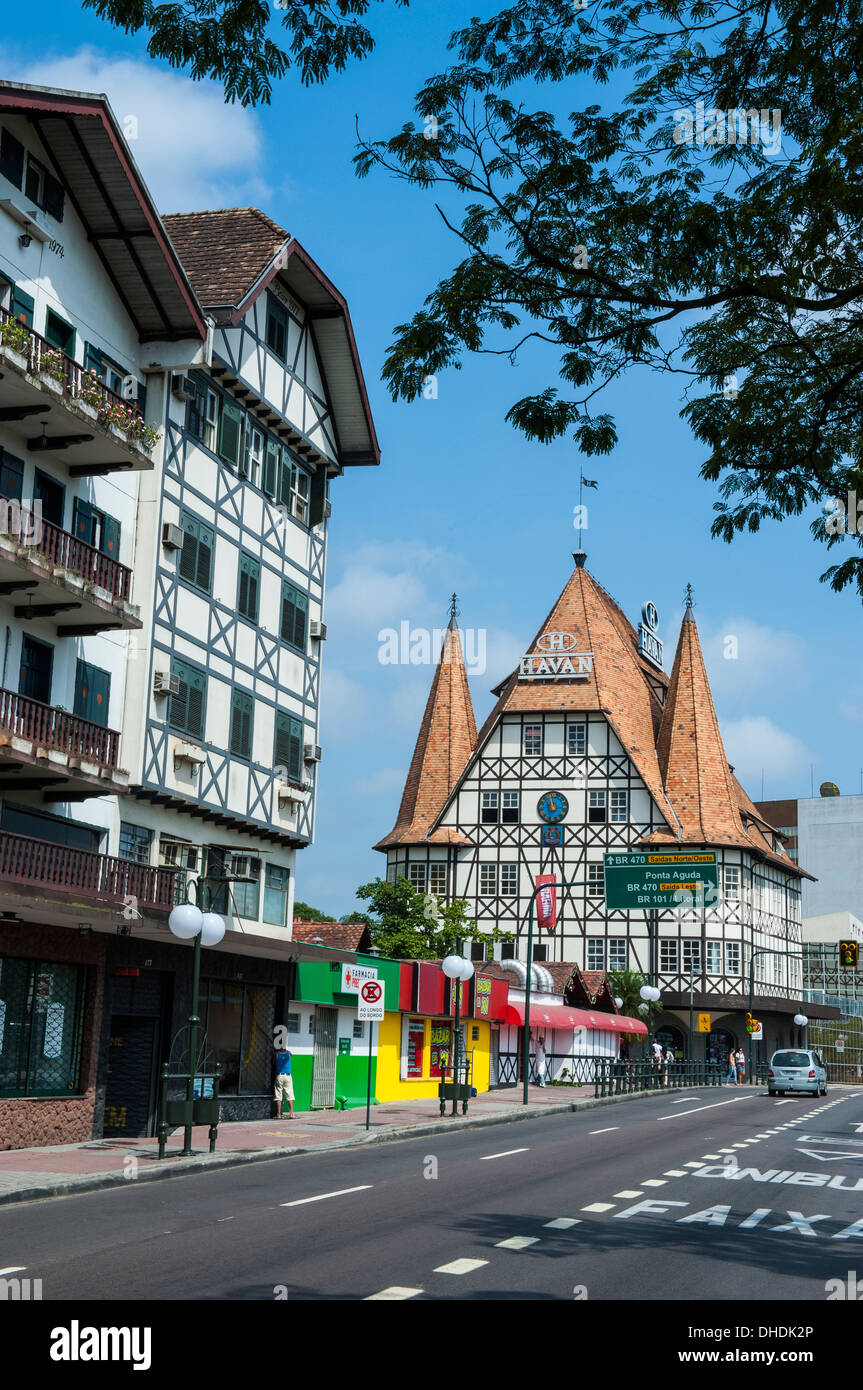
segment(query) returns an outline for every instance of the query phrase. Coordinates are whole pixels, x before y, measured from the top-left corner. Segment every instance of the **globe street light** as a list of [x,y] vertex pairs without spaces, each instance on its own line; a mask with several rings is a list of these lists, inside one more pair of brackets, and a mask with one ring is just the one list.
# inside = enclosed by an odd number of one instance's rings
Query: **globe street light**
[[644,1001],[643,1010],[648,1016],[648,1049],[650,1049],[652,1041],[652,1020],[651,1016],[650,1005],[659,1001],[660,997],[660,990],[654,986],[649,984],[644,984],[640,989],[639,993],[642,1000]]
[[458,1082],[459,1070],[458,1054],[460,998],[461,990],[457,987],[457,983],[467,983],[474,974],[473,963],[458,954],[452,954],[443,959],[441,967],[443,972],[452,982],[455,995],[455,1010],[453,1040],[453,1102],[452,1115],[457,1116],[459,1087]]
[[804,1030],[803,1048],[807,1048],[808,1036],[806,1031],[808,1027],[808,1016],[798,1012],[794,1017],[794,1023],[800,1028]]
[[[198,1015],[201,945],[215,946],[225,935],[225,926],[221,917],[211,912],[203,913],[196,904],[188,902],[175,906],[172,910],[168,920],[169,930],[180,940],[194,939],[192,1006],[189,1022],[189,1074],[187,1080],[187,1100],[190,1115],[195,1096],[194,1092],[197,1052],[197,1041],[200,1022]],[[192,1156],[191,1145],[192,1125],[187,1123],[184,1127],[184,1146],[180,1156]]]

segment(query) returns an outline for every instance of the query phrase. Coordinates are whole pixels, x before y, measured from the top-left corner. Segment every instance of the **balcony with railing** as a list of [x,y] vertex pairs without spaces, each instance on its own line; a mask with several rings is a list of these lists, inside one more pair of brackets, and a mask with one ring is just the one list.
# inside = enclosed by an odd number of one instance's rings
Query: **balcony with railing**
[[37,506],[0,495],[0,597],[10,597],[16,602],[15,617],[25,619],[49,618],[55,620],[59,636],[81,636],[111,628],[133,629],[141,627],[137,607],[130,602],[132,571],[117,560],[43,518]]
[[174,903],[173,870],[139,864],[115,857],[7,832],[0,830],[0,885],[5,893],[14,894],[16,889],[32,895],[33,890],[48,897],[94,908],[126,907],[131,901],[141,915],[168,914]]
[[94,476],[121,470],[147,470],[153,467],[152,451],[158,441],[158,433],[144,422],[134,401],[127,401],[79,363],[8,312],[0,308],[0,422],[20,438],[20,447],[33,453],[55,455],[67,465],[70,476]]
[[119,734],[115,731],[12,691],[0,688],[0,793],[40,791],[61,800],[74,800],[123,791],[128,788],[128,774],[118,768]]

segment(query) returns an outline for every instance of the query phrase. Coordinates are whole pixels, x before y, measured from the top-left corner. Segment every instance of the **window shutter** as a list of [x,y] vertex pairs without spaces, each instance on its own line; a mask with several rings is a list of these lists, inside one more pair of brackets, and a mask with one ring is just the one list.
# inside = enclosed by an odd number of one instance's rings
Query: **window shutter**
[[291,481],[293,465],[290,454],[284,448],[280,467],[279,488],[279,500],[290,512],[291,496]]
[[281,639],[305,652],[308,603],[308,596],[303,594],[291,585],[285,584],[283,589],[281,629]]
[[243,412],[241,408],[229,400],[223,400],[222,405],[218,450],[220,456],[228,463],[233,466],[237,466],[242,445],[243,423]]
[[305,652],[308,602],[308,596],[296,593],[294,603],[294,636],[293,641],[295,646]]
[[74,502],[73,515],[73,530],[76,538],[90,545],[94,544],[96,533],[96,514],[91,505],[84,500],[76,497]]
[[13,317],[24,322],[26,326],[32,328],[35,303],[33,296],[15,286],[11,297],[10,310]]
[[172,673],[178,676],[180,683],[180,691],[178,695],[172,696],[169,721],[171,727],[200,739],[203,735],[205,704],[206,677],[203,672],[189,666],[184,662],[174,658],[171,668]]
[[213,532],[202,524],[199,524],[199,534],[197,560],[197,571],[195,581],[198,587],[208,592],[211,588],[212,560],[213,552]]
[[20,189],[22,185],[25,150],[24,146],[11,132],[4,128],[0,140],[0,172]]
[[267,438],[262,480],[262,489],[269,497],[274,497],[276,493],[278,474],[279,457],[281,452],[281,447],[275,440]]
[[198,548],[198,523],[192,518],[184,516],[181,519],[181,525],[185,534],[183,546],[180,557],[179,570],[181,578],[196,583]]
[[4,450],[0,450],[0,495],[10,500],[22,501],[23,488],[23,462]]
[[257,622],[258,603],[259,564],[251,557],[241,553],[239,567],[239,579],[238,610],[241,615]]
[[251,758],[252,697],[244,692],[234,690],[232,701],[231,752],[243,758]]
[[58,221],[63,221],[64,205],[64,190],[62,184],[52,175],[46,172],[44,179],[44,210]]
[[90,343],[85,343],[84,360],[84,367],[87,372],[94,370],[97,376],[101,377],[103,370],[102,351]]
[[301,781],[303,742],[303,727],[302,722],[284,713],[278,713],[276,719],[276,734],[275,765],[287,767],[288,777],[295,781]]
[[310,490],[309,516],[308,523],[311,528],[323,523],[326,497],[327,477],[326,466],[316,470],[311,479]]
[[114,559],[119,561],[120,549],[121,523],[116,519],[105,513],[103,523],[103,529],[101,550],[107,555]]

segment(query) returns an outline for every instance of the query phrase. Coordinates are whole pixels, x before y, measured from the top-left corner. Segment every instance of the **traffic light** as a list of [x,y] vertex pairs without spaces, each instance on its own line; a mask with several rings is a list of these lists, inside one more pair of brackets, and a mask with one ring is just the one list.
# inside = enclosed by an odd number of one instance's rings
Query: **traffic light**
[[858,944],[856,941],[844,940],[839,940],[839,960],[842,967],[856,969],[858,964]]

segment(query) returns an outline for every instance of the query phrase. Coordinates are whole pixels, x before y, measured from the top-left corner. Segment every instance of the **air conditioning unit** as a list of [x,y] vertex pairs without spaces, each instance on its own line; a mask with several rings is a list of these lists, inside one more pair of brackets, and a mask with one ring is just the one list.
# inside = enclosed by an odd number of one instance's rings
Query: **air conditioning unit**
[[180,374],[172,374],[171,391],[176,398],[189,401],[193,401],[195,399],[197,392],[196,384],[192,378],[188,376]]
[[259,881],[261,873],[261,859],[247,854],[231,852],[225,856],[224,869],[224,877],[231,879],[243,879],[251,881]]
[[175,524],[167,523],[163,523],[162,534],[162,544],[165,549],[172,550],[179,550],[183,549],[185,533],[181,527]]
[[320,746],[311,744],[304,744],[304,761],[309,762],[317,762],[321,761],[322,755],[322,750]]
[[174,762],[185,762],[195,769],[203,766],[207,760],[204,750],[197,745],[181,742],[177,742],[174,747]]
[[180,695],[180,677],[169,672],[156,670],[154,674],[153,691],[154,695]]
[[329,519],[332,514],[332,505],[330,499],[328,498],[324,500],[323,515],[324,519]]
[[279,803],[292,803],[296,805],[305,805],[309,796],[308,790],[303,789],[286,783],[280,783],[278,787],[278,799]]
[[309,625],[310,637],[317,640],[325,640],[327,636],[327,625],[317,620],[311,620]]

